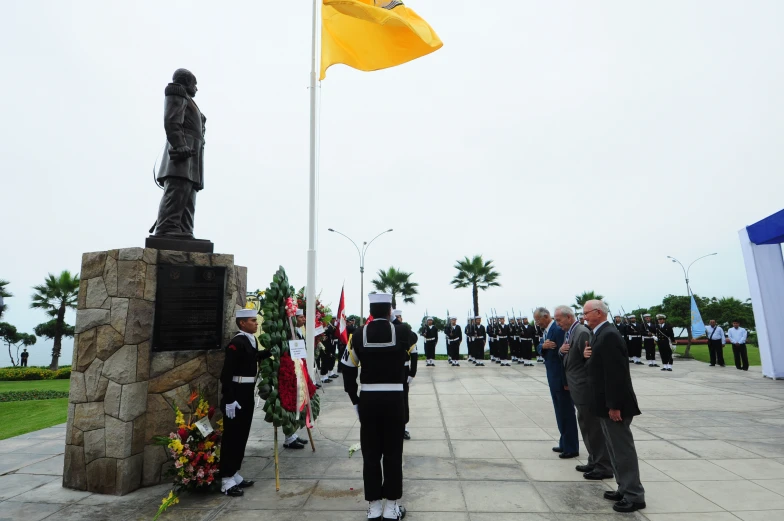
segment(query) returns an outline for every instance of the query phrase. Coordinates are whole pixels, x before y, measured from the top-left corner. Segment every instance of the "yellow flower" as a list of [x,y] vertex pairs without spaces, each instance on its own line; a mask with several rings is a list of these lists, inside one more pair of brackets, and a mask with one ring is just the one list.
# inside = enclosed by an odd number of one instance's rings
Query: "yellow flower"
[[208,441],[206,442],[205,443],[205,449],[210,449],[214,446],[214,442]]
[[215,458],[214,457],[212,454],[211,456],[209,456],[207,460],[208,462],[209,463],[213,463]]
[[169,443],[169,447],[175,450],[179,453],[180,452],[182,452],[183,448],[183,446],[180,440],[178,439],[174,439]]
[[184,456],[183,456],[179,458],[180,463],[184,464],[188,462],[188,458]]

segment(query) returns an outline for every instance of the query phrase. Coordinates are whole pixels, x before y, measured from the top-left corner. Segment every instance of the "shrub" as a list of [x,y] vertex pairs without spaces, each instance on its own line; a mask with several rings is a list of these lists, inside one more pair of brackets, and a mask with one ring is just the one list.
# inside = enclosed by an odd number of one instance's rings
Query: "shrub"
[[0,392],[0,402],[7,402],[33,400],[39,400],[63,398],[68,398],[69,394],[67,391],[43,390],[31,390],[27,391],[18,391]]
[[12,367],[0,368],[0,381],[20,381],[39,380],[62,379],[70,379],[71,366],[60,367],[57,371],[52,371],[47,368],[39,367],[29,367],[25,368],[17,367]]

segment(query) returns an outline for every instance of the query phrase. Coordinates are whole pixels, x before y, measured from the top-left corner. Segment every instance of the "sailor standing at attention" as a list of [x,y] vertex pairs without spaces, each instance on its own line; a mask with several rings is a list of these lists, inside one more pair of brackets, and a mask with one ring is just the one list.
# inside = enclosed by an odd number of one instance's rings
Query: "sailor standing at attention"
[[[365,498],[369,503],[367,518],[373,521],[390,521],[403,519],[406,511],[398,502],[402,496],[403,477],[402,462],[405,419],[405,402],[404,383],[407,379],[405,364],[412,339],[410,330],[401,324],[395,325],[390,323],[392,294],[372,293],[369,296],[370,310],[373,320],[355,332],[343,355],[344,388],[356,410],[360,424],[360,438],[362,449]],[[357,375],[362,383],[358,394]]]

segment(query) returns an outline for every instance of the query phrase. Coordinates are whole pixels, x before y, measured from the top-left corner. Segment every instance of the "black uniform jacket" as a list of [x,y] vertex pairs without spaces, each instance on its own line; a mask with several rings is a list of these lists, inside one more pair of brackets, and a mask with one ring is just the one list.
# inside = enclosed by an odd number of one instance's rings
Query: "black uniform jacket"
[[257,377],[258,361],[271,356],[268,351],[258,351],[244,334],[238,332],[230,341],[225,350],[225,359],[220,378],[222,398],[221,405],[234,403],[238,396],[237,390],[240,385],[254,390],[253,384],[239,383],[233,382],[232,377]]
[[425,325],[422,329],[420,334],[424,337],[426,343],[437,342],[438,338],[438,329],[433,325],[429,326]]
[[445,331],[448,341],[448,345],[459,345],[462,341],[463,336],[461,326],[458,325],[452,326],[451,325],[446,327]]
[[657,325],[656,329],[657,337],[661,340],[668,338],[674,342],[675,335],[672,326],[666,323],[661,325]]
[[628,352],[623,338],[618,330],[610,324],[606,323],[599,327],[598,333],[593,335],[590,343],[592,354],[585,364],[592,400],[597,416],[604,417],[609,417],[608,409],[620,409],[622,418],[641,414],[632,385],[628,360]]
[[531,339],[533,340],[536,336],[536,329],[532,324],[522,325],[521,337],[524,339]]

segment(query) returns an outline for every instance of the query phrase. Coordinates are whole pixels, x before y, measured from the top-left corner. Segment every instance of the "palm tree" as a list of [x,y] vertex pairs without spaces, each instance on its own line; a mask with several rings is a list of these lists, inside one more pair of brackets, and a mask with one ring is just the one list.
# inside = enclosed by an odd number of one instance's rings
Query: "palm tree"
[[80,282],[78,273],[74,276],[67,270],[65,270],[57,277],[50,273],[44,283],[33,288],[35,292],[32,298],[31,308],[37,308],[45,310],[47,314],[55,319],[55,325],[53,333],[54,343],[52,354],[51,370],[57,370],[61,349],[62,338],[66,332],[65,313],[67,308],[76,309]]
[[9,284],[9,281],[4,280],[0,278],[0,317],[2,317],[3,313],[6,308],[6,306],[3,301],[4,298],[9,298],[14,296],[4,288]]
[[391,303],[394,309],[396,306],[396,298],[398,294],[402,296],[404,303],[415,303],[414,296],[418,294],[418,283],[409,281],[413,273],[402,271],[394,267],[390,267],[387,271],[383,270],[378,270],[377,279],[371,280],[374,287],[379,291],[391,293],[393,298]]
[[581,294],[575,296],[575,305],[572,306],[575,310],[582,309],[587,302],[591,300],[602,300],[605,298],[601,295],[597,294],[593,291],[585,291]]
[[484,261],[481,255],[475,255],[471,260],[467,256],[462,260],[458,260],[454,267],[459,271],[450,283],[457,289],[471,287],[472,291],[473,307],[475,316],[479,316],[478,293],[480,289],[484,291],[491,287],[500,287],[500,283],[496,281],[501,275],[496,271],[492,260]]

